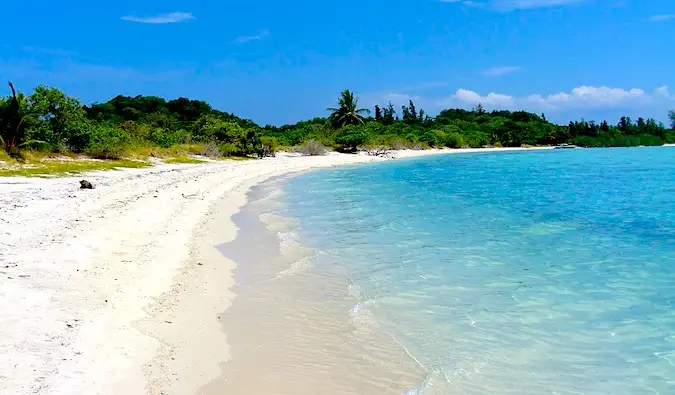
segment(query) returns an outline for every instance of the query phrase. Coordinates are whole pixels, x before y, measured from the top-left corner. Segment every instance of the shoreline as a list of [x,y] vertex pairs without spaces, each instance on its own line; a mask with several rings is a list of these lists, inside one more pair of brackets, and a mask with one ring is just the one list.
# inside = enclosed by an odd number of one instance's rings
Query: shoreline
[[[213,246],[236,238],[237,228],[230,218],[247,202],[246,194],[252,186],[273,177],[319,168],[384,161],[389,159],[362,155],[331,154],[317,157],[281,156],[257,161],[192,165],[165,165],[147,169],[129,169],[49,179],[0,178],[0,205],[8,215],[1,221],[3,230],[0,234],[0,296],[5,302],[0,314],[4,331],[0,346],[0,394],[30,393],[43,394],[114,394],[118,393],[193,394],[220,374],[220,364],[230,358],[228,349],[214,351],[213,344],[222,340],[226,344],[218,317],[232,302],[233,269],[236,264],[224,258]],[[401,151],[394,153],[397,159],[448,153],[526,151],[538,148]],[[80,191],[78,180],[86,178],[98,187],[94,190]]]
[[237,266],[233,273],[237,284],[231,289],[237,296],[219,318],[221,328],[227,335],[231,358],[222,363],[219,377],[200,389],[200,395],[235,394],[387,394],[416,393],[427,372],[407,351],[404,345],[367,311],[369,302],[362,297],[343,269],[321,263],[326,252],[319,247],[305,243],[301,233],[301,219],[286,211],[284,185],[299,175],[293,174],[267,180],[251,188],[247,194],[247,202],[232,219],[240,229],[235,239],[218,246],[223,255],[235,261]]

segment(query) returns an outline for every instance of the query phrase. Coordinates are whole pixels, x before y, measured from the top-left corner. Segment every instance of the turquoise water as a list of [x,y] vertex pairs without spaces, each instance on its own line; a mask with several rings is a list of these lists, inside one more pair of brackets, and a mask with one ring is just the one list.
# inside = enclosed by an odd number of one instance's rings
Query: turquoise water
[[319,249],[314,266],[332,265],[344,272],[348,288],[359,300],[350,313],[355,324],[392,336],[426,372],[417,388],[401,388],[401,394],[674,394],[675,386],[675,148],[634,148],[446,155],[308,173],[286,182],[283,197],[287,215],[299,218],[299,228],[295,230],[303,244]]

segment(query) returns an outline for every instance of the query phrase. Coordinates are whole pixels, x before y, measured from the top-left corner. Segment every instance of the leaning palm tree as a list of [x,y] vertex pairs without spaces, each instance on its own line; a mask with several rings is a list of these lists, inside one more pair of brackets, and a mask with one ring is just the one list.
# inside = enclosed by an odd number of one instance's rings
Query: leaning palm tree
[[15,153],[16,148],[34,143],[38,143],[45,144],[45,142],[38,140],[32,140],[26,141],[27,127],[27,122],[31,115],[26,110],[26,98],[23,94],[17,93],[12,83],[8,82],[11,90],[11,95],[8,99],[0,97],[0,143],[3,145],[6,152],[11,154]]
[[13,85],[10,81],[9,84],[12,94],[8,100],[3,100],[0,110],[0,139],[4,146],[5,150],[9,153],[14,148],[15,144],[21,140],[23,130],[22,126],[24,119],[21,113],[19,100]]
[[338,108],[327,108],[331,113],[330,117],[334,123],[338,126],[352,125],[362,123],[364,122],[363,117],[360,115],[364,113],[370,114],[370,109],[358,109],[358,99],[350,90],[344,90],[341,94],[338,100]]

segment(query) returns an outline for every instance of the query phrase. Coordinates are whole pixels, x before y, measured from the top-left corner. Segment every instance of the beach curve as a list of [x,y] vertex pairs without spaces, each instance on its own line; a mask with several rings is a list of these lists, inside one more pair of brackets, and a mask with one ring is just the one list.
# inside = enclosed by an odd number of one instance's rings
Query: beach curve
[[[279,157],[256,161],[210,163],[199,165],[167,165],[150,168],[86,174],[85,178],[97,185],[95,190],[78,190],[80,177],[49,179],[0,178],[0,206],[5,214],[1,220],[0,245],[0,296],[4,302],[0,312],[3,336],[0,342],[0,393],[71,394],[180,394],[193,393],[220,374],[219,363],[229,359],[227,347],[217,348],[212,345],[227,340],[216,317],[231,303],[233,296],[227,289],[234,283],[230,272],[235,265],[221,256],[213,246],[235,238],[237,229],[229,219],[246,201],[246,193],[250,187],[271,177],[322,167],[370,162],[384,159],[363,155],[333,154],[319,157]],[[397,158],[448,152],[468,152],[457,150],[398,152]]]

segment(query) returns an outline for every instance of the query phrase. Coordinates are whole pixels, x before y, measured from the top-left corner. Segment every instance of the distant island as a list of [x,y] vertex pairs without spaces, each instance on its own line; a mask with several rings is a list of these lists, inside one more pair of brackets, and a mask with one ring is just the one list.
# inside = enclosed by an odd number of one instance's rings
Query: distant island
[[[569,143],[585,147],[606,147],[651,146],[675,143],[675,131],[652,119],[622,117],[616,125],[606,122],[580,121],[559,125],[549,122],[545,116],[523,111],[486,111],[479,102],[474,110],[446,109],[433,118],[417,107],[412,101],[398,109],[391,103],[369,109],[358,108],[358,98],[350,91],[345,89],[339,96],[336,107],[328,109],[326,116],[282,126],[261,126],[252,121],[213,108],[204,101],[181,98],[169,100],[154,96],[117,96],[107,102],[87,105],[53,87],[39,86],[29,95],[17,92],[10,82],[11,95],[0,99],[0,134],[5,151],[13,156],[23,149],[64,153],[79,153],[102,159],[121,159],[130,152],[151,148],[189,147],[190,153],[219,156],[262,157],[272,155],[279,149],[306,150],[310,155],[332,148],[342,152],[354,152],[360,149],[424,149],[434,147],[510,147],[552,145]],[[675,128],[675,114],[671,110],[670,118]]]

